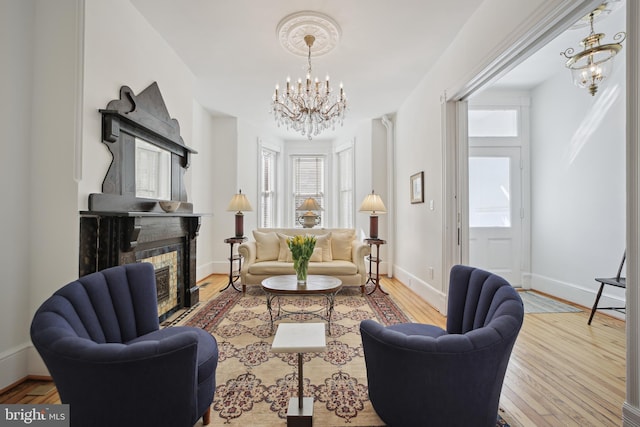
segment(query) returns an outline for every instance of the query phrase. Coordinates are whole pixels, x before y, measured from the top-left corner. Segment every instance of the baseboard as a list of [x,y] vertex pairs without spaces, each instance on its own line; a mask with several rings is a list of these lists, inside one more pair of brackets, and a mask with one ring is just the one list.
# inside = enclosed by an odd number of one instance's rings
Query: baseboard
[[640,408],[635,407],[630,405],[629,403],[625,401],[622,408],[622,425],[625,427],[640,427]]
[[[589,308],[593,306],[598,288],[589,289],[577,284],[563,281],[537,274],[532,273],[529,275],[530,283],[530,289],[554,296],[579,305]],[[610,287],[605,287],[598,306],[625,306],[624,294],[624,290],[620,289],[613,289]],[[615,311],[607,311],[607,313],[616,318],[625,319],[624,313],[620,313]],[[618,295],[615,294],[616,291],[620,291]]]
[[394,273],[395,279],[399,281],[412,290],[427,302],[444,315],[446,315],[446,297],[444,293],[434,288],[429,284],[421,280],[400,267],[394,265]]
[[0,388],[4,389],[6,387],[17,382],[28,375],[28,355],[30,343],[25,343],[25,344],[11,348],[1,353],[0,354]]
[[212,261],[205,264],[196,267],[196,280],[199,281],[213,274],[229,274],[229,262],[225,262],[221,261],[220,262]]

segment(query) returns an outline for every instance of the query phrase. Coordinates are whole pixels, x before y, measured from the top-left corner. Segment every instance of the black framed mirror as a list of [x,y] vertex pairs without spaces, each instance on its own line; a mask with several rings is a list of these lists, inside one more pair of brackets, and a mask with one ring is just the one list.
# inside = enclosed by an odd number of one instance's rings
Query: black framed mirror
[[192,212],[192,204],[188,202],[184,181],[184,174],[190,164],[190,156],[198,152],[185,145],[180,133],[179,121],[170,117],[156,81],[137,95],[127,86],[121,86],[119,99],[110,101],[105,109],[98,110],[102,115],[102,140],[108,148],[113,158],[102,185],[102,192],[89,195],[89,210],[111,212],[163,212],[158,202],[165,200],[180,201],[178,212],[188,213]]

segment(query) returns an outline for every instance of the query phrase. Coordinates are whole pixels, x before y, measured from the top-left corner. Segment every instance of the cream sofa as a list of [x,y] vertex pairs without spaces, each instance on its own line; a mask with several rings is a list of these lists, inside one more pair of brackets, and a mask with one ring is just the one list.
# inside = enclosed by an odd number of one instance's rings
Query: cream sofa
[[238,253],[244,257],[242,268],[240,273],[243,293],[246,289],[246,285],[260,284],[262,280],[270,276],[295,274],[291,253],[286,243],[286,237],[298,235],[312,234],[317,237],[316,246],[314,253],[309,263],[308,274],[315,275],[326,275],[338,278],[346,285],[360,285],[362,293],[367,279],[364,258],[370,254],[370,246],[356,239],[356,233],[354,229],[345,229],[331,228],[327,229],[273,228],[260,228],[253,231],[254,240],[242,243],[238,248]]

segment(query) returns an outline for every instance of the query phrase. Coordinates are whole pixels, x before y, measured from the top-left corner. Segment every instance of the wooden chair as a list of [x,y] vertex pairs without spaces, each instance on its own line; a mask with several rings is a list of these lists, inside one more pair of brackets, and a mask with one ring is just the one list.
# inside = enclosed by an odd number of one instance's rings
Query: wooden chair
[[623,267],[626,259],[626,250],[625,250],[616,276],[611,278],[596,278],[595,280],[600,283],[600,287],[598,292],[588,321],[588,325],[590,325],[597,309],[606,310],[625,310],[627,307],[598,307],[599,300],[603,291],[604,286],[607,285],[613,286],[621,288],[626,288],[626,278],[621,276]]

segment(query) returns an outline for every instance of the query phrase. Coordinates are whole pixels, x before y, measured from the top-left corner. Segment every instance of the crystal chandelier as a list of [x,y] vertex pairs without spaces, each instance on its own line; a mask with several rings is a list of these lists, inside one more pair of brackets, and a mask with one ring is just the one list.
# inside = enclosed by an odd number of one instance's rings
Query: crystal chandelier
[[593,97],[597,91],[599,85],[604,79],[610,75],[612,67],[613,59],[618,52],[622,49],[622,43],[626,37],[625,32],[619,32],[612,38],[618,43],[613,43],[601,45],[600,41],[606,35],[602,33],[595,33],[593,25],[594,18],[597,14],[601,13],[605,5],[603,5],[591,12],[588,16],[590,31],[589,35],[580,42],[584,50],[574,55],[574,48],[568,48],[560,54],[567,58],[566,65],[571,71],[574,84],[581,88],[587,88]]
[[336,123],[343,124],[347,103],[346,95],[341,83],[339,93],[332,97],[332,90],[330,83],[329,76],[321,83],[317,77],[312,81],[311,50],[315,40],[314,35],[308,34],[303,37],[308,49],[308,69],[305,81],[298,79],[297,84],[292,84],[289,77],[287,78],[285,91],[281,92],[278,84],[276,84],[272,105],[272,110],[278,127],[285,125],[287,129],[292,129],[307,136],[309,140],[318,135],[323,131],[329,128],[335,129]]

